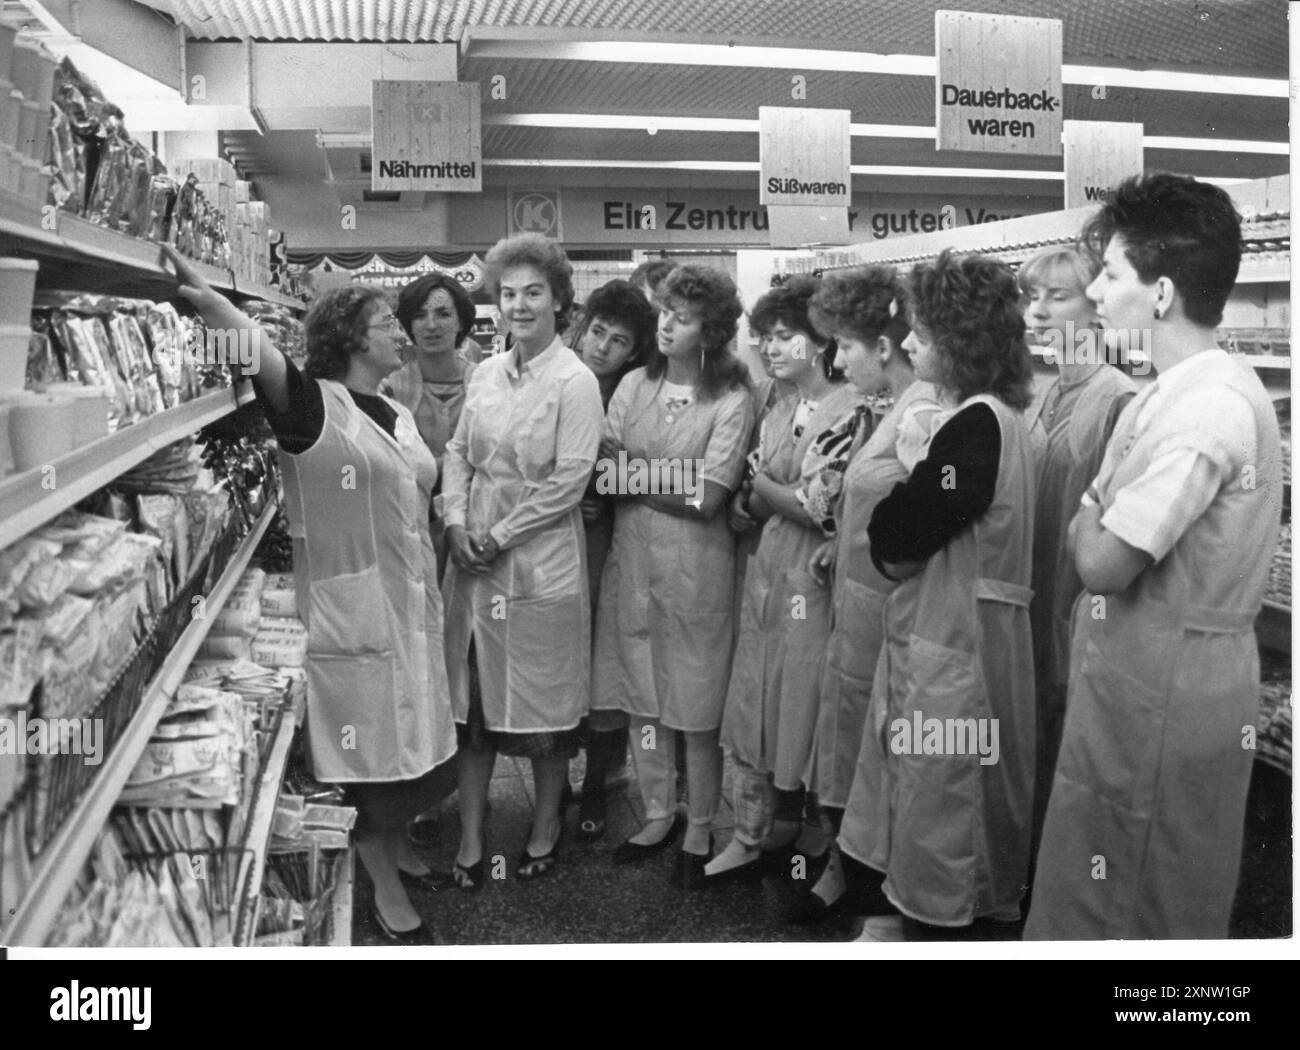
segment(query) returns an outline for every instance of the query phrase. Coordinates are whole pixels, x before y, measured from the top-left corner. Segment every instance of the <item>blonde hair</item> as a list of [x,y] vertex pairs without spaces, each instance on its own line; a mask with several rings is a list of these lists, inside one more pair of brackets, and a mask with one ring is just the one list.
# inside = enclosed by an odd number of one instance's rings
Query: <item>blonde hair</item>
[[1027,294],[1033,285],[1047,283],[1052,276],[1063,271],[1069,274],[1077,283],[1081,295],[1101,271],[1101,263],[1091,251],[1077,244],[1050,246],[1041,250],[1024,263],[1019,269],[1017,280],[1021,292]]

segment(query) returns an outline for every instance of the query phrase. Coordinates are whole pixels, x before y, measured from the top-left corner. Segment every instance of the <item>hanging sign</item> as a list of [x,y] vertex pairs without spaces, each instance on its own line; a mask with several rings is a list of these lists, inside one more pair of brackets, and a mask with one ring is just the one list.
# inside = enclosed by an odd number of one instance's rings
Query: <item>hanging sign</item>
[[1064,121],[1064,138],[1065,207],[1069,209],[1104,202],[1110,190],[1126,178],[1144,172],[1143,123],[1133,123],[1079,121]]
[[524,233],[535,233],[559,240],[563,240],[560,191],[556,189],[550,190],[522,190],[511,187],[507,195],[507,227],[509,236]]
[[1059,156],[1062,151],[1062,22],[1058,19],[1028,18],[936,10],[936,89],[937,149]]
[[760,107],[760,203],[805,206],[834,206],[848,208],[851,196],[850,151],[850,110]]
[[381,191],[480,192],[482,184],[481,106],[479,84],[442,81],[378,81],[372,84],[372,190]]

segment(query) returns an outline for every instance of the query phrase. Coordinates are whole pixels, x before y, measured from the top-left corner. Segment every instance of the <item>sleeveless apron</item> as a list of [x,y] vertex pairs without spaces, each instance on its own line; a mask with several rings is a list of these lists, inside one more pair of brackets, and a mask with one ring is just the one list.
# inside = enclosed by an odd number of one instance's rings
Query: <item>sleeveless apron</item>
[[[1026,418],[991,395],[977,395],[961,405],[983,402],[993,409],[1000,425],[1001,449],[994,499],[987,512],[930,558],[919,574],[900,584],[885,603],[885,638],[873,685],[870,711],[839,842],[845,854],[886,874],[883,891],[903,914],[932,925],[960,926],[1016,907],[1025,888],[1029,849],[1035,741],[1035,705],[1029,617],[1033,511],[1036,468]],[[984,765],[979,754],[893,753],[897,719],[913,725],[916,719],[967,720],[998,727],[998,761]]]
[[381,782],[417,778],[452,756],[456,748],[444,659],[442,603],[436,579],[436,562],[428,528],[428,508],[438,469],[406,408],[391,401],[398,414],[394,439],[358,408],[340,382],[320,381],[326,418],[320,439],[298,456],[280,452],[300,614],[308,632],[306,729],[315,777],[325,782]]

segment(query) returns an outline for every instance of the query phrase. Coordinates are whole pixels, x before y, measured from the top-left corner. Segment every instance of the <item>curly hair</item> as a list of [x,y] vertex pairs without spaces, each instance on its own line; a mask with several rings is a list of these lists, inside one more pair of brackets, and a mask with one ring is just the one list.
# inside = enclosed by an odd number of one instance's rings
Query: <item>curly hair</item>
[[[744,311],[735,284],[727,273],[717,268],[689,264],[674,268],[661,285],[660,294],[668,310],[688,305],[697,311],[701,322],[703,368],[700,381],[700,391],[707,399],[715,399],[731,389],[750,386],[748,370],[730,350],[729,345],[737,333],[738,320]],[[647,376],[658,379],[666,371],[667,360],[655,343],[645,367]]]
[[1178,292],[1185,316],[1198,325],[1213,327],[1221,323],[1224,306],[1237,278],[1242,251],[1240,216],[1225,190],[1187,176],[1161,172],[1128,178],[1112,191],[1096,215],[1084,226],[1083,238],[1100,256],[1113,236],[1122,238],[1124,254],[1143,282],[1149,285],[1162,276],[1170,278]]
[[913,326],[926,328],[938,352],[943,385],[963,400],[980,393],[992,393],[1013,408],[1024,410],[1032,400],[1033,365],[1025,339],[1025,324],[1019,302],[1019,291],[1015,275],[1007,265],[979,254],[958,257],[947,249],[934,262],[918,264],[907,277],[907,291]]
[[451,298],[458,321],[457,345],[461,344],[472,330],[477,313],[475,305],[461,284],[449,275],[438,273],[431,273],[416,279],[403,286],[399,293],[395,313],[408,337],[413,341],[412,322],[422,311],[429,296],[438,289],[445,290]]
[[657,259],[643,262],[634,269],[628,279],[635,287],[645,283],[651,290],[652,294],[657,294],[660,290],[663,281],[675,267],[674,263],[667,259]]
[[904,286],[891,267],[868,266],[827,274],[822,280],[810,304],[809,315],[822,330],[850,337],[864,343],[869,343],[884,335],[899,347],[909,332],[904,303]]
[[346,376],[352,357],[367,350],[368,344],[367,329],[376,306],[390,304],[389,294],[377,287],[354,283],[328,290],[313,302],[304,320],[304,331],[307,355],[304,367],[305,374],[316,379],[337,380]]
[[535,233],[524,233],[498,241],[484,259],[484,282],[499,305],[501,278],[508,269],[523,266],[534,267],[545,275],[557,304],[556,329],[560,334],[567,330],[575,295],[572,264],[557,241]]
[[830,332],[817,326],[811,315],[811,302],[819,287],[819,280],[807,277],[796,277],[762,295],[749,313],[750,329],[760,333],[769,332],[780,324],[810,336],[816,342],[825,346],[827,351],[822,355],[822,369],[827,378],[836,381],[844,379],[843,372],[834,368],[836,346]]
[[626,328],[633,335],[633,351],[627,366],[629,370],[645,360],[655,340],[656,328],[656,313],[640,289],[628,281],[615,278],[593,291],[585,303],[585,327],[597,318]]

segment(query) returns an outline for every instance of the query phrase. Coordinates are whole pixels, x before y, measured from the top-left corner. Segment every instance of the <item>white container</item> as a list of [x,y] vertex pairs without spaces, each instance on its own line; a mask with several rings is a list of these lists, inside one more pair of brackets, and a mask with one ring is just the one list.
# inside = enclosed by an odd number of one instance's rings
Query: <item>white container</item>
[[12,405],[7,402],[0,400],[0,479],[14,470],[9,434],[9,417]]
[[0,326],[0,392],[7,393],[19,392],[24,390],[28,349],[31,332],[29,326],[25,323],[20,325],[10,325]]
[[26,326],[30,321],[30,317],[38,266],[34,260],[14,258],[0,258],[0,327],[21,325]]
[[76,449],[75,424],[80,402],[70,398],[63,398],[51,395],[36,395],[35,397],[14,402],[10,412],[10,439],[15,467],[20,472],[47,466]]
[[23,98],[21,92],[17,91],[8,80],[0,79],[0,145],[12,147],[17,145],[19,133],[20,120]]
[[40,45],[30,38],[20,35],[15,40],[9,77],[17,89],[21,91],[26,99],[36,99],[40,78]]
[[36,102],[26,99],[21,103],[17,149],[23,155],[39,162],[43,159],[36,151],[44,143],[45,135],[42,130],[42,123],[48,124],[48,108],[44,109]]
[[58,397],[71,399],[77,403],[77,412],[74,423],[74,446],[80,448],[104,437],[109,434],[108,420],[109,404],[108,399],[102,388],[85,386],[75,383],[51,383],[42,392]]
[[17,31],[17,25],[0,16],[0,79],[9,79],[12,63],[12,57]]

